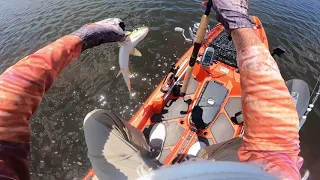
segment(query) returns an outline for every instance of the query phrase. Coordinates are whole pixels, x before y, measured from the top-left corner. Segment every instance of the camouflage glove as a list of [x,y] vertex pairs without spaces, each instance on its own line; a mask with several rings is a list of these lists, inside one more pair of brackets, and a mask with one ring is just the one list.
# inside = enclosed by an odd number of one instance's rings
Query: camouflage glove
[[[253,26],[249,18],[248,11],[248,0],[212,0],[213,4],[213,8],[216,13],[216,18],[218,22],[222,23],[225,28],[230,35],[231,31],[232,30],[242,28],[252,28]],[[207,0],[205,1],[203,0],[202,4],[206,6]]]
[[91,24],[87,24],[82,27],[76,31],[72,33],[72,34],[77,36],[81,38],[83,42],[83,46],[82,51],[102,44],[111,42],[124,41],[125,39],[125,26],[121,19],[115,18],[110,18]]

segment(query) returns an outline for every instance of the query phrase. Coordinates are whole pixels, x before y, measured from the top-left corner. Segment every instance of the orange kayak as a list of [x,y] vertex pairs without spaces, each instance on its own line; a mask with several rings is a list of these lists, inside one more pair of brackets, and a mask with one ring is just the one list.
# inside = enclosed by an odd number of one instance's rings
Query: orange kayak
[[[223,26],[218,23],[207,35],[206,40],[199,51],[199,55],[203,54],[207,47],[213,47],[215,51],[214,54],[214,61],[209,65],[204,66],[200,61],[194,66],[193,75],[186,93],[184,97],[175,96],[175,91],[179,86],[179,82],[183,80],[188,65],[188,61],[192,53],[193,46],[186,52],[175,65],[176,69],[175,73],[171,72],[167,77],[172,77],[172,83],[167,83],[165,79],[162,81],[142,106],[131,119],[129,123],[144,133],[147,140],[152,126],[160,122],[164,123],[167,129],[167,135],[164,143],[164,147],[159,161],[164,165],[168,165],[180,162],[184,160],[190,147],[197,142],[203,142],[208,146],[213,144],[222,142],[238,136],[243,132],[243,125],[234,119],[241,113],[241,99],[240,76],[239,72],[237,68],[235,47],[232,42],[228,40],[228,36],[224,30]],[[252,20],[256,23],[254,28],[263,43],[269,48],[267,38],[263,27],[258,17],[253,16]],[[92,168],[83,179],[86,180],[92,179],[95,174]]]

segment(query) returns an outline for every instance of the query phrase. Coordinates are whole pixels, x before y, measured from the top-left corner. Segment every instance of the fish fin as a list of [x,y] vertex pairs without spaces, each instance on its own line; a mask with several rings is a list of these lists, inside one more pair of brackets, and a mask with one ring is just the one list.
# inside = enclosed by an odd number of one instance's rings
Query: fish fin
[[129,79],[128,85],[127,83],[129,93],[131,94],[131,83]]
[[120,69],[116,77],[117,78],[118,78],[122,71],[120,70],[122,69]]
[[126,74],[130,79],[132,75],[129,69],[126,70]]
[[132,55],[141,57],[142,55],[140,51],[135,48],[131,51],[130,55],[131,54]]
[[125,73],[126,77],[129,77],[126,79],[125,77],[126,84],[128,88],[129,93],[131,93],[131,84],[130,79],[132,74],[131,73],[128,68],[127,70],[126,68],[126,70],[121,71],[124,73]]

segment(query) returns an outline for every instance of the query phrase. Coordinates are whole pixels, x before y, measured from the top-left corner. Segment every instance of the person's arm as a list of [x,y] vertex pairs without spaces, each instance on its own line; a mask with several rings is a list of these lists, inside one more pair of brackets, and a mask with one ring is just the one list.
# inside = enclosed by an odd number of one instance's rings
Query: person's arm
[[244,119],[245,133],[243,138],[244,142],[238,153],[240,161],[247,162],[259,163],[267,171],[283,178],[294,179],[300,179],[300,174],[299,169],[301,168],[303,160],[298,155],[300,151],[299,142],[299,120],[295,106],[275,61],[271,56],[269,51],[260,40],[252,28],[254,26],[249,19],[248,12],[248,0],[212,0],[217,20],[222,23],[226,30],[231,35],[237,51],[237,59],[240,72],[242,96],[242,104]]
[[265,170],[280,177],[292,179],[300,179],[300,174],[299,170],[302,165],[302,158],[298,156],[300,151],[299,146],[299,120],[295,106],[275,61],[270,54],[269,50],[263,44],[255,33],[253,29],[247,28],[232,30],[231,34],[238,53],[237,58],[240,73],[242,93],[242,104],[244,119],[245,133],[243,137],[244,142],[239,151],[239,157],[240,161],[255,162],[262,165]]
[[43,48],[35,53],[24,58],[14,65],[6,70],[0,77],[0,179],[30,179],[29,168],[29,164],[27,158],[30,146],[30,125],[28,121],[36,111],[46,91],[50,88],[57,77],[68,64],[74,59],[78,57],[83,50],[108,42],[122,41],[125,37],[121,24],[125,27],[120,19],[108,19],[93,24],[87,25],[70,35],[64,36],[53,43]]
[[72,35],[68,35],[45,47],[37,52],[22,59],[16,64],[5,71],[0,77],[0,179],[28,179],[29,171],[27,158],[30,145],[30,126],[28,121],[37,109],[45,93],[51,86],[58,75],[72,60],[80,55],[81,49],[81,40],[79,37]]

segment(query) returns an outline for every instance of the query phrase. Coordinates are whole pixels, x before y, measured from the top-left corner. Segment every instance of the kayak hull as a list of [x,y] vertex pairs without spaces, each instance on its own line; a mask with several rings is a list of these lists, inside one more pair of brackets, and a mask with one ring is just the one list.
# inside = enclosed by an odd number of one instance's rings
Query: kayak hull
[[[241,110],[241,98],[240,75],[236,65],[229,64],[224,61],[219,60],[207,68],[198,63],[195,64],[190,84],[185,97],[176,97],[171,93],[165,100],[166,94],[161,91],[164,80],[157,87],[141,107],[130,120],[129,123],[144,133],[147,140],[149,131],[154,124],[161,122],[165,124],[167,129],[167,135],[160,161],[164,166],[183,161],[187,155],[190,148],[193,144],[200,141],[206,144],[207,146],[225,141],[238,136],[243,132],[243,125],[234,123],[233,119]],[[224,33],[224,27],[220,23],[209,32],[206,40],[202,45],[199,54],[203,54],[207,46],[217,46],[217,39],[225,41],[225,36],[220,36]],[[175,66],[182,68],[176,76],[183,79],[184,73],[188,66],[188,61],[192,53],[193,47],[191,47],[180,59]],[[261,22],[258,17],[252,16],[255,23],[254,29],[261,40],[269,49],[267,38]],[[94,176],[94,172],[92,168],[83,179],[90,179]],[[197,128],[199,121],[203,121],[203,128]],[[236,57],[234,46],[232,52],[234,57]],[[209,106],[205,105],[209,103]]]

